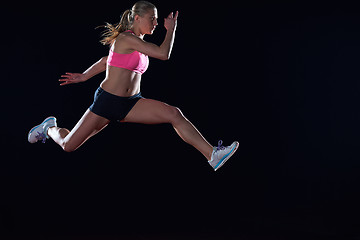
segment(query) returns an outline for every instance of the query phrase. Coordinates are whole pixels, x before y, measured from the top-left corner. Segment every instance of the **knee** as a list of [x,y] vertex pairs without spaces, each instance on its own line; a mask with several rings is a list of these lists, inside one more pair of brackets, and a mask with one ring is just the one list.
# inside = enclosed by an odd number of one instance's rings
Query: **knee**
[[175,124],[180,121],[184,119],[185,118],[180,109],[176,107],[171,106],[168,111],[169,122],[173,124]]
[[66,152],[72,152],[76,150],[76,149],[73,145],[66,142],[65,141],[62,145],[63,150]]

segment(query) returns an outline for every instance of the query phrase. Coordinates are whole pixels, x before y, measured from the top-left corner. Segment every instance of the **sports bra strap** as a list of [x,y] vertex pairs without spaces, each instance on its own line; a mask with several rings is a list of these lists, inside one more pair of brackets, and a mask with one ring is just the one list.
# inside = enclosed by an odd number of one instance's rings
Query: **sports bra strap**
[[129,32],[135,35],[135,33],[131,30],[127,30],[123,32]]

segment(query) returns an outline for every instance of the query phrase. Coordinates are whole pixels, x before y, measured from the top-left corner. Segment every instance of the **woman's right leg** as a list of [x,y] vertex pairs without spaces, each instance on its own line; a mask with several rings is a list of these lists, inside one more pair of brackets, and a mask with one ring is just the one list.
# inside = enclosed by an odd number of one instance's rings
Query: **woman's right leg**
[[92,112],[88,109],[79,121],[70,132],[68,129],[56,127],[50,127],[47,133],[56,143],[62,147],[64,151],[69,152],[73,151],[80,147],[84,142],[107,126],[109,122],[109,120],[98,115]]

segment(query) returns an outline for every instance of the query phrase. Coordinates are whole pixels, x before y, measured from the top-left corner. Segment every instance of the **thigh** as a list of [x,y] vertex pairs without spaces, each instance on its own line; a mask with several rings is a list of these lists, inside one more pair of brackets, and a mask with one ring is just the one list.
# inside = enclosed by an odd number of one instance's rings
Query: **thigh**
[[176,110],[176,108],[165,103],[156,100],[148,99],[140,99],[131,110],[128,114],[121,122],[128,122],[148,124],[152,124],[169,123],[171,116]]
[[107,126],[110,121],[107,119],[95,114],[88,109],[84,114],[82,117],[71,131],[66,137],[64,140],[69,147],[75,149],[82,145],[85,141],[100,131],[105,127]]

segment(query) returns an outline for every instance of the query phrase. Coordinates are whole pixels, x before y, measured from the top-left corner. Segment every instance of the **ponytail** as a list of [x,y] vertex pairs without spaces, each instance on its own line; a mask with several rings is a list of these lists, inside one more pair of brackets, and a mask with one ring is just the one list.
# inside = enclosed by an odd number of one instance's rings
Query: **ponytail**
[[120,33],[121,33],[128,30],[132,27],[134,17],[132,14],[132,10],[126,10],[122,15],[120,22],[118,24],[114,24],[106,23],[107,24],[99,27],[105,27],[105,31],[102,33],[103,38],[100,42],[104,45],[111,45]]

